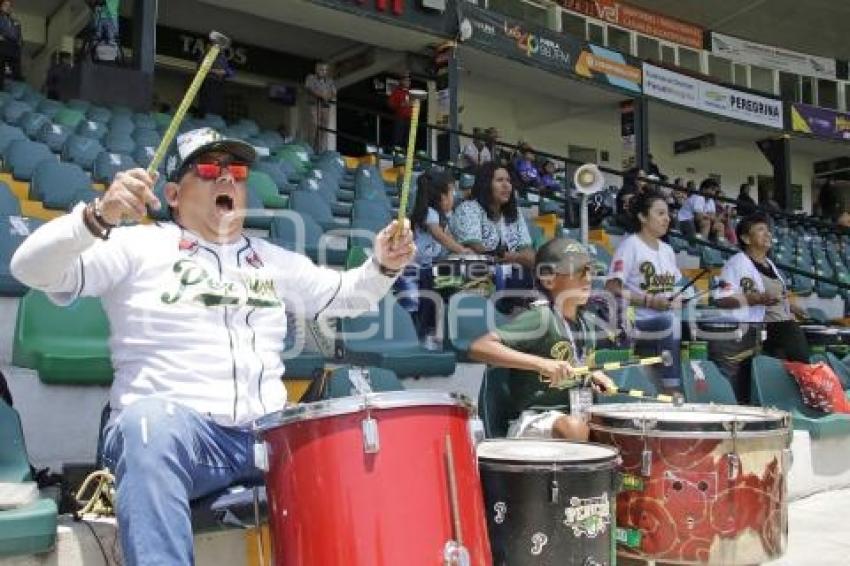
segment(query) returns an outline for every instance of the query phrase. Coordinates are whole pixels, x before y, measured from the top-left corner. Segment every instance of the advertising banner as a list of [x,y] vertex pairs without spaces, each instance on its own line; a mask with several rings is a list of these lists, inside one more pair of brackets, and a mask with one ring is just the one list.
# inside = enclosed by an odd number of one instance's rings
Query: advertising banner
[[779,100],[726,87],[705,81],[673,71],[644,63],[643,68],[643,86],[645,94],[668,102],[737,120],[779,129],[783,127],[782,104]]
[[834,59],[810,55],[746,40],[718,33],[712,31],[712,52],[718,56],[730,59],[736,62],[754,65],[795,74],[835,80],[836,76],[836,63]]
[[791,126],[793,131],[811,134],[819,137],[844,141],[850,140],[850,114],[804,104],[794,103],[791,106]]
[[677,43],[697,49],[703,49],[704,28],[624,3],[617,0],[557,0],[558,4],[568,10],[579,13],[650,36]]
[[558,74],[566,76],[578,76],[636,93],[641,93],[641,69],[637,59],[606,48],[590,44],[572,36],[561,34],[505,16],[495,12],[468,5],[463,8],[462,20],[468,20],[472,35],[463,43]]

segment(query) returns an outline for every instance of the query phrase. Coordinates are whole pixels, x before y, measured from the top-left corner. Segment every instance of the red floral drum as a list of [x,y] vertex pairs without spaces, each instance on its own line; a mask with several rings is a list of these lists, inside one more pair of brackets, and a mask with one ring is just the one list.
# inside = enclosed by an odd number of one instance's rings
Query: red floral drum
[[775,559],[784,553],[787,541],[786,477],[790,464],[790,416],[783,411],[739,406],[640,404],[595,405],[590,411],[590,440],[618,448],[622,461],[622,487],[617,499],[618,553],[624,556],[681,564],[704,563],[731,565],[760,563]]
[[255,426],[266,447],[267,464],[266,481],[275,566],[376,566],[380,565],[431,566],[439,565],[490,566],[491,561],[482,493],[470,430],[471,404],[463,397],[440,392],[412,392],[401,391],[371,394],[298,405],[259,419]]

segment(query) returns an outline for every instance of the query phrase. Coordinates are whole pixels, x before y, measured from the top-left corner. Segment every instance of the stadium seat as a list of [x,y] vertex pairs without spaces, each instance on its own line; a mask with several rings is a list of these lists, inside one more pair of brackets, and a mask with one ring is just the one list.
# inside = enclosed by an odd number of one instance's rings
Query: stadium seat
[[72,99],[67,102],[66,106],[81,111],[85,113],[91,108],[91,103],[88,101],[80,99]]
[[110,121],[112,116],[112,112],[108,109],[100,106],[90,106],[86,112],[86,118],[89,120],[106,124]]
[[20,128],[6,124],[0,123],[0,154],[5,159],[7,150],[12,141],[19,140],[23,140],[27,139],[25,133]]
[[52,120],[55,115],[65,107],[61,102],[54,100],[49,99],[45,99],[38,105],[37,110]]
[[288,180],[286,173],[281,166],[280,162],[272,159],[262,158],[256,161],[252,166],[252,171],[260,171],[268,175],[277,186],[278,192],[285,193],[290,193],[294,189]]
[[[45,553],[55,546],[57,526],[57,507],[55,502],[48,498],[40,498],[29,504],[12,509],[0,510],[0,557]],[[13,483],[32,481],[29,463],[20,418],[17,412],[0,399],[0,482]]]
[[38,92],[31,90],[24,95],[20,100],[28,104],[33,108],[36,108],[46,100],[46,97],[42,94]]
[[[653,396],[657,394],[657,389],[653,380],[650,374],[651,370],[644,366],[630,366],[616,370],[608,371],[605,373],[617,384],[619,388],[643,391],[646,396]],[[595,395],[595,402],[600,404],[638,402],[639,398],[633,397],[623,394],[617,394],[613,395]]]
[[228,127],[224,119],[219,115],[211,113],[207,113],[198,121],[203,125],[199,125],[199,127],[207,126],[219,131],[220,131]]
[[4,90],[10,94],[13,99],[17,99],[21,98],[31,91],[31,87],[25,83],[21,81],[6,81],[4,86]]
[[76,133],[82,136],[100,141],[104,139],[108,132],[108,127],[104,123],[91,120],[85,120],[80,122],[76,130]]
[[96,158],[105,151],[102,144],[95,139],[90,138],[77,135],[72,135],[67,139],[63,155],[63,159],[78,165],[88,172],[93,169]]
[[846,390],[850,389],[850,367],[847,363],[831,352],[827,352],[823,354],[813,354],[810,361],[814,364],[821,362],[827,363],[831,367],[841,383],[842,387]]
[[354,201],[351,211],[352,220],[359,220],[368,219],[377,223],[382,227],[388,224],[392,219],[392,210],[382,201],[359,200],[359,199]]
[[146,113],[136,113],[133,117],[134,124],[137,130],[143,130],[147,129],[156,131],[158,126],[156,119],[150,114]]
[[251,170],[247,182],[247,186],[248,190],[256,194],[262,202],[265,208],[280,209],[285,209],[288,205],[288,198],[280,195],[274,182],[268,174],[255,170]]
[[[252,120],[243,118],[236,122],[233,126],[243,131],[245,137],[250,137],[257,136],[260,132],[258,125]],[[279,145],[282,145],[283,141],[281,138]]]
[[324,391],[323,399],[332,399],[356,395],[358,391],[350,378],[351,371],[364,371],[364,376],[373,392],[399,391],[406,389],[393,371],[387,369],[376,367],[360,368],[340,367],[333,370],[327,380]]
[[104,139],[103,143],[106,150],[111,153],[129,155],[135,151],[136,143],[129,134],[122,133],[111,130]]
[[10,125],[18,125],[25,115],[33,110],[31,106],[18,100],[13,100],[4,105],[2,110],[3,114],[3,120]]
[[506,437],[511,421],[516,419],[519,415],[511,412],[511,394],[509,384],[510,376],[510,370],[504,368],[486,367],[478,398],[478,411],[484,427],[486,438],[501,438]]
[[347,229],[350,223],[342,219],[334,217],[330,206],[314,192],[310,192],[301,190],[297,190],[290,194],[290,207],[301,214],[308,215],[314,220],[326,231],[340,229]]
[[[0,215],[19,215],[21,212],[20,203],[6,183],[0,181]],[[5,232],[0,232],[0,234],[5,234]]]
[[45,208],[67,210],[71,205],[76,203],[75,197],[80,191],[91,190],[91,180],[88,174],[75,164],[50,161],[46,161],[39,164],[34,173],[30,186],[29,196],[31,200],[43,201]]
[[131,138],[136,145],[157,147],[160,143],[161,137],[158,131],[154,129],[140,129],[138,128],[132,132]]
[[[330,243],[323,233],[321,226],[307,214],[300,214],[296,211],[290,211],[282,215],[276,216],[271,222],[269,240],[273,243],[291,251],[305,254],[318,264],[340,266],[344,265],[347,255],[347,248],[331,248]],[[303,236],[300,232],[299,226],[303,227]],[[299,241],[301,237],[304,241]]]
[[376,366],[392,370],[400,377],[413,376],[450,376],[455,370],[455,353],[429,351],[421,346],[411,318],[392,296],[388,295],[380,302],[378,312],[365,313],[356,318],[341,320],[342,332],[343,360],[353,365],[366,366]]
[[10,262],[14,253],[27,236],[43,223],[37,220],[23,217],[18,214],[10,214],[0,211],[0,232],[3,236],[0,240],[0,296],[20,297],[26,293],[28,288],[20,282],[10,273]]
[[73,131],[85,118],[85,116],[83,112],[66,107],[59,112],[54,117],[53,121],[66,127]]
[[473,361],[469,356],[469,349],[473,341],[506,322],[507,317],[495,308],[493,302],[486,297],[479,294],[462,292],[454,294],[450,298],[445,313],[447,343],[456,352],[458,362],[473,363]]
[[36,140],[48,146],[51,151],[58,154],[62,152],[67,141],[71,134],[71,130],[59,124],[45,123],[37,135]]
[[[144,146],[138,145],[132,155],[133,160],[138,164],[138,166],[146,169],[153,159],[156,149],[154,146]],[[163,159],[160,164],[158,170],[159,168],[160,173],[164,173],[167,159]]]
[[682,369],[683,390],[685,401],[689,403],[711,403],[735,405],[739,404],[730,383],[713,362],[706,360],[682,360]]
[[56,157],[45,144],[24,140],[16,140],[11,143],[6,153],[6,160],[5,165],[6,169],[11,171],[13,178],[20,181],[30,181],[37,165],[45,160],[56,160]]
[[18,125],[21,127],[28,138],[35,140],[42,127],[46,124],[50,124],[50,120],[46,115],[33,111],[32,112],[28,112],[21,117]]
[[764,407],[774,407],[790,412],[794,428],[808,431],[813,438],[850,434],[850,415],[842,414],[827,414],[809,407],[803,403],[800,390],[795,380],[785,369],[782,360],[762,355],[754,357],[752,368],[752,401]]
[[[68,307],[60,307],[53,304],[43,292],[30,291],[20,300],[13,346],[13,365],[37,370],[41,381],[48,384],[109,385],[113,375],[108,346],[109,325],[99,300],[91,298],[80,298]],[[75,332],[69,333],[68,328],[73,328]]]
[[108,152],[104,151],[99,154],[95,160],[92,169],[92,177],[95,182],[109,185],[112,181],[117,173],[123,171],[136,167],[137,165],[129,155]]

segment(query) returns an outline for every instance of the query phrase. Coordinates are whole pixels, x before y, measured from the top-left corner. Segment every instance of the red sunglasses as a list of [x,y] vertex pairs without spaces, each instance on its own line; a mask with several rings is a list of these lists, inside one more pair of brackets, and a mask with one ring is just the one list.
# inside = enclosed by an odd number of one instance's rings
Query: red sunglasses
[[224,161],[208,161],[204,162],[195,162],[192,166],[198,177],[204,180],[214,180],[220,177],[225,169],[229,171],[235,181],[243,181],[247,179],[249,174],[249,166],[243,163]]

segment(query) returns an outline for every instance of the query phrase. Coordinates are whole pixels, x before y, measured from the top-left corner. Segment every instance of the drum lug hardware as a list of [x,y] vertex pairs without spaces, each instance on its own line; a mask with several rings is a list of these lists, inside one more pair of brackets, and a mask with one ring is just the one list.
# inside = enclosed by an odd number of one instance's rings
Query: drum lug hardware
[[476,414],[469,419],[468,426],[470,437],[474,448],[476,446],[486,438],[483,422]]
[[652,453],[646,446],[641,453],[641,475],[648,478],[651,474],[652,464]]
[[550,500],[552,504],[557,504],[559,500],[559,484],[557,480],[553,479],[551,483],[551,496]]
[[380,444],[377,419],[376,421],[370,414],[367,418],[362,421],[362,432],[364,453],[369,454],[374,454],[380,451]]
[[736,453],[727,453],[728,471],[728,477],[729,481],[733,481],[739,475],[740,471],[741,464],[739,455]]
[[444,566],[471,566],[471,561],[468,549],[458,542],[453,540],[446,541],[444,548]]
[[787,473],[791,468],[793,464],[793,451],[789,448],[784,448],[782,451],[782,464],[783,470]]
[[264,441],[257,441],[254,445],[254,463],[257,468],[264,472],[269,472],[268,449]]

